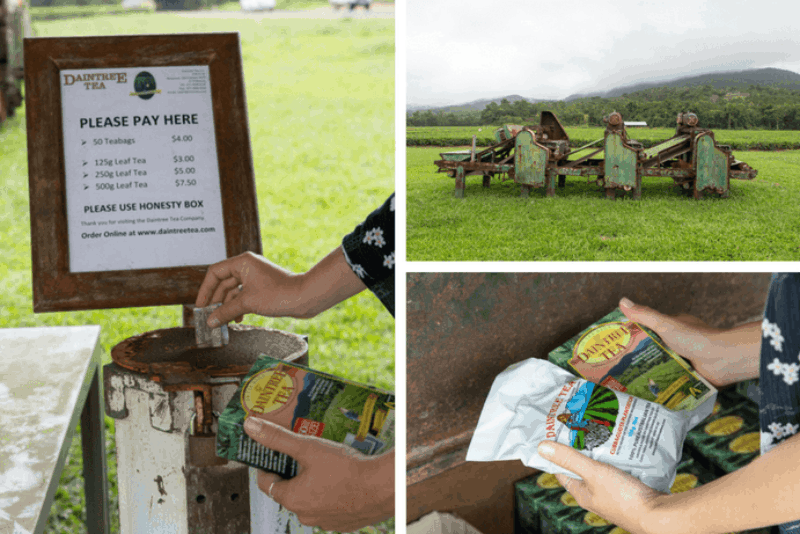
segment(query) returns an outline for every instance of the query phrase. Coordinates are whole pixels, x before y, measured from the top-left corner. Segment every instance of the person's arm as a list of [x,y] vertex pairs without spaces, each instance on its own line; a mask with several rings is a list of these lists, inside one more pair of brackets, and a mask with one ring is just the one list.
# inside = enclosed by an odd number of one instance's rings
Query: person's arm
[[627,318],[650,328],[660,335],[666,344],[672,349],[689,360],[697,371],[714,385],[718,387],[749,379],[758,378],[761,340],[761,322],[750,323],[726,330],[710,327],[699,319],[688,315],[668,316],[645,306],[635,304],[628,299],[622,299],[618,305]]
[[248,252],[210,266],[199,290],[195,306],[202,307],[221,302],[222,306],[213,312],[208,319],[209,326],[214,327],[235,319],[240,320],[244,314],[253,313],[268,317],[280,317],[311,318],[367,288],[348,264],[340,245],[308,271],[300,274],[293,273],[255,254]]
[[275,474],[259,471],[258,484],[260,489],[278,503],[296,514],[302,524],[342,532],[349,532],[381,521],[394,515],[394,449],[378,456],[366,456],[345,445],[310,436],[296,434],[285,428],[259,419],[247,418],[244,429],[251,438],[270,449],[289,454],[299,463],[298,475],[288,481]]
[[592,460],[570,447],[549,441],[542,442],[539,448],[540,455],[580,476],[582,481],[563,475],[556,475],[558,480],[580,505],[634,534],[717,534],[767,526],[800,519],[796,498],[800,491],[800,435],[795,435],[743,468],[698,488],[681,493],[666,495],[650,488],[635,478],[614,467]]

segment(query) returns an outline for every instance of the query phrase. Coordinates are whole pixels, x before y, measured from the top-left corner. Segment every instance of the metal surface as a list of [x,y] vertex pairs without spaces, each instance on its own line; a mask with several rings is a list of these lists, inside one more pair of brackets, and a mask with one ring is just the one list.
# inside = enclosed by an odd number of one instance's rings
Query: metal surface
[[250,532],[250,493],[247,468],[239,465],[197,468],[187,461],[186,474],[186,507],[188,514],[189,533],[194,534],[240,534]]
[[215,377],[244,376],[260,353],[265,353],[273,357],[293,361],[307,351],[307,343],[299,336],[279,331],[244,325],[229,325],[229,345],[217,348],[196,348],[194,329],[185,327],[157,330],[132,337],[116,345],[111,352],[112,360],[122,367],[147,375],[151,380],[169,385],[204,383]]
[[695,186],[695,193],[707,191],[723,194],[728,193],[730,168],[730,153],[724,151],[717,146],[711,132],[704,132],[695,137],[695,148],[694,152],[696,173]]
[[110,533],[103,415],[100,405],[99,367],[102,357],[102,348],[98,342],[101,329],[97,326],[73,326],[0,329],[0,532],[42,534],[48,525],[48,518],[65,464],[69,458],[70,445],[77,425],[81,423],[82,446],[86,501],[87,527],[90,534]]
[[86,500],[86,523],[87,531],[91,534],[110,533],[110,517],[106,458],[104,412],[102,406],[101,369],[100,362],[98,357],[85,404],[81,414],[81,435],[85,502]]
[[638,153],[624,142],[624,136],[618,132],[607,132],[605,139],[605,155],[604,159],[605,183],[605,188],[624,188],[631,189],[635,187],[637,183],[637,167]]
[[[409,520],[419,517],[427,508],[423,498],[412,508],[411,496],[437,494],[430,488],[440,488],[454,470],[460,473],[458,492],[465,495],[481,491],[511,492],[511,485],[529,471],[518,462],[506,471],[503,480],[492,480],[491,490],[477,474],[488,468],[485,464],[464,463],[466,449],[493,379],[512,363],[531,357],[545,358],[547,353],[614,308],[622,296],[669,314],[688,313],[698,316],[713,326],[726,327],[748,320],[762,312],[770,275],[749,273],[671,274],[587,273],[583,274],[451,273],[415,273],[407,276],[407,446]],[[439,511],[446,511],[476,504],[456,497],[444,500],[439,496]],[[480,513],[493,514],[489,509]]]
[[535,139],[535,133],[528,130],[520,132],[516,137],[515,146],[516,182],[521,184],[530,185],[534,187],[544,187],[547,174],[547,166],[549,151],[543,146],[537,143]]

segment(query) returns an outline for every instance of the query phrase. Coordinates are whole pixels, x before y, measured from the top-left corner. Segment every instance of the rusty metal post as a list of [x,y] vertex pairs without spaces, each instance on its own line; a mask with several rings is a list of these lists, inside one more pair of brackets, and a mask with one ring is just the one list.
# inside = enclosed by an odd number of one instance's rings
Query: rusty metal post
[[465,172],[464,167],[460,166],[456,169],[455,184],[455,189],[454,196],[457,198],[464,198],[465,190]]
[[[229,534],[278,532],[310,534],[311,530],[300,525],[294,516],[271,501],[272,508],[260,491],[250,491],[253,484],[247,466],[223,460],[215,456],[216,414],[222,412],[247,371],[261,353],[303,364],[308,364],[308,345],[304,337],[284,332],[248,326],[230,325],[230,343],[222,348],[196,348],[194,329],[185,327],[153,331],[127,339],[112,349],[112,363],[104,367],[105,404],[108,415],[115,419],[121,532],[125,534],[154,533],[185,534]],[[264,507],[272,511],[264,518]],[[251,517],[260,517],[260,522],[252,522]]]
[[549,169],[546,175],[546,196],[551,198],[555,197],[555,170]]
[[502,534],[513,531],[513,483],[535,472],[516,461],[484,463],[465,462],[466,450],[494,377],[511,364],[530,357],[541,358],[618,305],[621,296],[669,314],[690,313],[717,327],[729,327],[757,317],[762,311],[770,278],[768,273],[670,273],[414,273],[407,276],[407,522],[412,521],[431,511],[454,512],[482,532]]

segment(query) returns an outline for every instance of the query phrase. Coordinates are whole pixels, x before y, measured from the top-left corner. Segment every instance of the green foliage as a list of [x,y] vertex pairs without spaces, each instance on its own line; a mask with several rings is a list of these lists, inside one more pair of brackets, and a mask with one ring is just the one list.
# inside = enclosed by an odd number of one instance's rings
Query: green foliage
[[797,235],[800,207],[796,201],[800,196],[800,151],[733,153],[760,172],[754,181],[731,180],[730,198],[695,201],[680,194],[668,178],[644,179],[641,200],[606,200],[597,187],[578,177],[567,177],[565,189],[556,188],[556,198],[545,198],[543,189],[534,189],[528,199],[519,199],[520,187],[512,182],[500,183],[494,180],[488,190],[481,186],[481,177],[466,177],[465,199],[453,199],[454,181],[445,174],[437,174],[433,161],[439,158],[440,149],[408,148],[407,156],[407,260],[412,261],[744,261],[797,261],[800,257]]
[[[445,127],[407,127],[407,146],[471,146],[473,135],[477,136],[477,145],[483,147],[495,144],[494,132],[499,126],[449,126]],[[800,149],[800,131],[750,130],[714,130],[715,138],[718,144],[729,145],[734,150],[775,150]],[[675,135],[675,128],[627,128],[628,136],[641,142],[646,149]],[[565,128],[570,140],[570,146],[576,148],[604,137],[604,128],[574,126]],[[538,124],[538,119],[534,122]]]
[[699,116],[701,126],[710,128],[800,130],[800,92],[795,88],[753,85],[745,89],[732,87],[716,88],[709,85],[691,87],[658,87],[610,98],[593,97],[564,101],[545,101],[533,103],[524,100],[493,102],[488,104],[479,115],[473,111],[448,113],[434,110],[418,111],[408,114],[407,121],[408,126],[452,126],[513,123],[518,124],[537,123],[542,110],[554,111],[564,126],[603,126],[602,117],[616,110],[628,121],[645,121],[650,127],[673,128],[678,113],[690,110]]
[[[293,271],[305,271],[340,244],[342,236],[352,230],[372,208],[379,206],[394,189],[394,21],[341,19],[328,21],[293,19],[270,20],[262,25],[256,20],[197,18],[160,13],[119,17],[87,17],[65,21],[36,23],[39,36],[96,35],[236,31],[241,35],[250,131],[261,224],[261,235],[266,257]],[[144,332],[181,325],[181,314],[178,306],[40,314],[31,310],[31,262],[25,112],[24,107],[0,128],[0,176],[4,192],[0,199],[4,260],[0,267],[0,327],[100,324],[105,363],[110,361],[109,350],[122,340]],[[366,291],[310,320],[246,318],[244,322],[309,335],[311,364],[315,369],[394,391],[394,321],[375,297]],[[53,510],[50,532],[77,532],[83,501],[76,469],[66,471]],[[362,530],[366,533],[394,531],[394,520]],[[73,447],[69,460],[80,466],[80,453]],[[115,468],[113,452],[108,456],[112,475]]]

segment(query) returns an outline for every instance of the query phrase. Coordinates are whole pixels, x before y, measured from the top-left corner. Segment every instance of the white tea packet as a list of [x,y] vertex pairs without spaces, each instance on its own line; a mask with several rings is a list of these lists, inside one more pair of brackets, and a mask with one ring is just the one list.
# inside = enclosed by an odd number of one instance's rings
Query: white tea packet
[[[553,474],[566,474],[574,478],[578,476],[537,455],[537,447],[542,440],[550,440],[571,446],[590,458],[616,467],[634,476],[653,489],[668,493],[675,477],[676,467],[681,457],[684,439],[693,422],[705,419],[713,408],[713,401],[705,403],[694,412],[676,412],[654,403],[580,379],[548,361],[529,359],[511,366],[496,377],[482,411],[466,457],[467,461],[492,461],[518,459],[528,466]],[[703,415],[697,411],[709,411]]]

